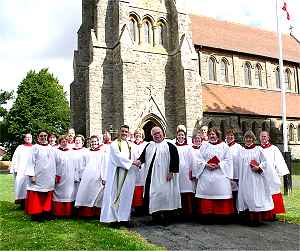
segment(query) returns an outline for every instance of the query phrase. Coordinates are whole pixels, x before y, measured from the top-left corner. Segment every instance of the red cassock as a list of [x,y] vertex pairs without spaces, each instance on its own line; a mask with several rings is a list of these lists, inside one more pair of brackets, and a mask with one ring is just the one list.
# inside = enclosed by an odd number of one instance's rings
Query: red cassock
[[144,187],[142,186],[136,186],[134,192],[133,200],[132,202],[132,206],[133,208],[138,207],[144,206],[143,205],[143,195]]
[[47,192],[39,192],[27,190],[27,197],[25,207],[25,212],[30,215],[39,214],[43,213],[44,212],[51,212],[52,206],[53,191]]

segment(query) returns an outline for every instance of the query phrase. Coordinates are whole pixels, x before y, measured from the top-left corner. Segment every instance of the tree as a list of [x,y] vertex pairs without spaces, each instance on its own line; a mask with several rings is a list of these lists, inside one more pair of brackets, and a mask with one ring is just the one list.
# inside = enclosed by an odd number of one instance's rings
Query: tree
[[7,112],[8,114],[7,109],[2,105],[6,105],[8,101],[12,99],[13,97],[13,91],[4,91],[0,89],[0,145],[1,145],[5,146],[8,139],[8,127],[6,118]]
[[70,122],[70,111],[68,103],[62,87],[54,76],[48,72],[48,69],[42,69],[37,73],[34,71],[30,70],[18,87],[16,99],[7,117],[9,133],[15,138],[17,135],[21,135],[27,132],[31,132],[34,136],[40,130],[44,130],[55,133],[60,134],[64,133],[69,126]]

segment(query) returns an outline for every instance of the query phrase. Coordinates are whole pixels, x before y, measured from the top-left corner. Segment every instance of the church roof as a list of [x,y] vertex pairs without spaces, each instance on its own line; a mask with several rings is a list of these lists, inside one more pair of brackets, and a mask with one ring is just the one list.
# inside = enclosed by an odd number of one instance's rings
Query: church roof
[[[193,39],[194,45],[200,45],[215,48],[250,54],[273,58],[278,58],[278,50],[277,33],[247,26],[241,24],[218,20],[208,17],[191,15]],[[289,35],[283,35],[283,58],[288,61],[300,63],[300,47],[299,43]]]
[[[281,92],[277,91],[263,90],[232,86],[226,86],[215,84],[206,84],[202,86],[203,108],[204,112],[225,113],[235,113],[247,115],[253,115],[279,117],[281,116]],[[292,118],[300,118],[300,111],[299,107],[300,101],[300,95],[291,93],[286,93],[287,117]]]

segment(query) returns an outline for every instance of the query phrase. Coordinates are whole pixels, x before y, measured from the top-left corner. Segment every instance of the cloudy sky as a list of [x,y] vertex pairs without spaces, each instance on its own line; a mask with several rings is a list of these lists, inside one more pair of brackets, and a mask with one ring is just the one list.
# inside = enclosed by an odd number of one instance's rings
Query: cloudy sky
[[[64,87],[65,91],[69,92],[69,86],[73,79],[73,71],[72,66],[73,52],[77,47],[76,43],[78,30],[81,22],[81,0],[0,0],[0,89],[9,90],[16,90],[18,85],[26,75],[27,72],[32,69],[37,71],[43,68],[48,68],[59,80]],[[223,20],[227,20],[276,31],[275,0],[178,0],[179,4],[183,5],[188,11],[198,14],[214,17]],[[300,0],[286,0],[291,17],[291,20],[296,30],[300,30]],[[288,24],[284,24],[284,31],[288,32]]]

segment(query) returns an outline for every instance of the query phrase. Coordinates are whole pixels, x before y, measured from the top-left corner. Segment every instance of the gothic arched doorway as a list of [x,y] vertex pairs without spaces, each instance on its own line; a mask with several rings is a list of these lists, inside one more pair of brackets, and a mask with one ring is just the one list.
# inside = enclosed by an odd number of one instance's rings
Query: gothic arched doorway
[[140,126],[144,130],[145,134],[145,141],[149,141],[148,142],[152,140],[151,131],[152,128],[156,126],[160,127],[163,131],[164,132],[166,131],[166,127],[159,117],[153,114],[148,114],[143,120],[143,121]]

